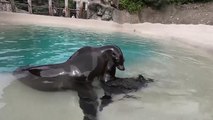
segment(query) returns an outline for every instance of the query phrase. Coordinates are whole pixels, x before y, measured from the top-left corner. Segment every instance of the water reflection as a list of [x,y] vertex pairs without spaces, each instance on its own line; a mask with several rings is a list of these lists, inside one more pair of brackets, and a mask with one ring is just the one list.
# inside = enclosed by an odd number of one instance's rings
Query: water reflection
[[[79,98],[77,97],[77,93],[74,91],[67,91],[47,92],[39,91],[31,88],[23,84],[19,81],[13,79],[13,80],[10,85],[3,89],[4,94],[2,95],[2,99],[0,99],[0,103],[4,104],[4,105],[0,110],[0,120],[18,120],[16,119],[25,120],[39,120],[37,119],[44,120],[57,120],[61,119],[66,120],[71,118],[75,120],[82,120],[83,118],[82,110],[79,107],[79,103],[78,105]],[[0,79],[1,83],[10,79],[12,75],[5,75],[9,78],[7,79]]]
[[[3,99],[5,106],[1,109],[0,114],[1,119],[13,120],[15,117],[19,118],[26,115],[27,113],[28,117],[26,118],[33,120],[38,117],[36,115],[46,114],[44,116],[45,119],[59,118],[57,116],[56,118],[52,117],[58,115],[63,118],[63,114],[68,114],[64,111],[75,111],[74,113],[70,113],[71,118],[77,118],[77,120],[97,120],[99,111],[102,112],[103,108],[113,102],[113,100],[106,97],[102,97],[102,99],[99,99],[97,92],[91,84],[77,83],[75,85],[75,90],[67,91],[68,90],[48,91],[41,91],[33,89],[23,84],[18,80],[11,75],[10,75],[9,79],[13,78],[13,83],[3,90],[8,93],[3,95]],[[108,94],[124,94],[135,91],[144,86],[146,86],[147,80],[140,76],[136,78],[117,78],[114,80],[107,83],[102,83],[101,85]],[[82,115],[76,114],[76,106],[82,109],[83,114],[83,118],[79,117]],[[14,113],[12,116],[8,116],[11,112]],[[132,97],[130,96],[126,96],[127,98]],[[78,95],[78,98],[74,97]],[[76,104],[77,100],[79,104]],[[63,110],[65,113],[62,113]]]

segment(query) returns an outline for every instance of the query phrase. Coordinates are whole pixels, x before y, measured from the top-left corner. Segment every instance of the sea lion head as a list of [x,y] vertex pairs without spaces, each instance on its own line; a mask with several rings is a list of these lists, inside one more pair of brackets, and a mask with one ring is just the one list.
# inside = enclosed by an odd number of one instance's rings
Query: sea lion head
[[111,51],[112,49],[112,55],[115,65],[119,70],[124,71],[125,70],[124,63],[125,60],[123,54],[121,50],[118,46],[114,45],[113,44]]

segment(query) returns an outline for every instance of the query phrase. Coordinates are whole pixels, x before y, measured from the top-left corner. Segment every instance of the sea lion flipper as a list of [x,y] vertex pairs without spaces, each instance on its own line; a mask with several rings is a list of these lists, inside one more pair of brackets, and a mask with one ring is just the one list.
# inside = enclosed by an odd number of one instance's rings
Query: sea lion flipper
[[28,70],[31,74],[38,76],[40,76],[41,69],[32,69]]
[[59,75],[62,75],[66,73],[63,69],[59,68],[51,68],[47,66],[40,66],[38,67],[33,67],[27,70],[30,72],[30,73],[36,76],[43,77],[55,77]]
[[45,66],[38,66],[36,67],[31,67],[27,69],[26,70],[30,72],[32,74],[36,76],[40,76],[41,78],[41,72],[49,69],[49,67]]

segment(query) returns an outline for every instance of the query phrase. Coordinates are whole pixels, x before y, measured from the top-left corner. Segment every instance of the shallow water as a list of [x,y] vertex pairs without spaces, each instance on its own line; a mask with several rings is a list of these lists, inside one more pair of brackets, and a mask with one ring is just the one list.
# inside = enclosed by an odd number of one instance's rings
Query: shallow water
[[131,94],[137,98],[125,98],[121,95],[113,96],[114,102],[105,108],[99,114],[99,120],[139,120],[143,119],[150,120],[213,120],[213,88],[211,87],[213,83],[213,57],[203,52],[176,42],[169,41],[157,41],[119,33],[97,33],[80,30],[76,30],[60,28],[55,28],[32,26],[12,26],[2,25],[0,28],[0,89],[0,120],[36,120],[40,119],[53,120],[61,119],[66,120],[72,119],[77,120],[83,120],[83,115],[78,103],[78,98],[75,92],[71,91],[61,92],[42,92],[34,90],[20,83],[9,73],[17,67],[30,64],[35,65],[64,62],[72,53],[81,47],[87,45],[98,45],[115,44],[121,47],[126,59],[125,63],[127,71],[123,72],[118,72],[118,76],[135,76],[140,73],[147,77],[153,78],[157,80],[146,88]]

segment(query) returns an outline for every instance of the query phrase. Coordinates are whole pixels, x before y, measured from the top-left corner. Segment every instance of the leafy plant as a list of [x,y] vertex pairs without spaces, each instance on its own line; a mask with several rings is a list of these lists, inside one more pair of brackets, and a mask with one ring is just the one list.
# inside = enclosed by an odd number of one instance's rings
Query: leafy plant
[[213,0],[168,0],[168,3],[171,4],[181,4],[194,3],[203,3],[213,1]]
[[120,5],[119,5],[121,9],[125,9],[132,13],[135,12],[139,11],[141,9],[145,6],[151,7],[155,9],[159,9],[165,6],[165,5],[174,4],[181,4],[196,3],[203,3],[213,1],[213,0],[120,0],[120,4],[119,2]]
[[141,8],[145,5],[144,4],[142,0],[120,0],[120,7],[125,9],[129,11],[131,13],[135,12],[141,9],[143,9]]

